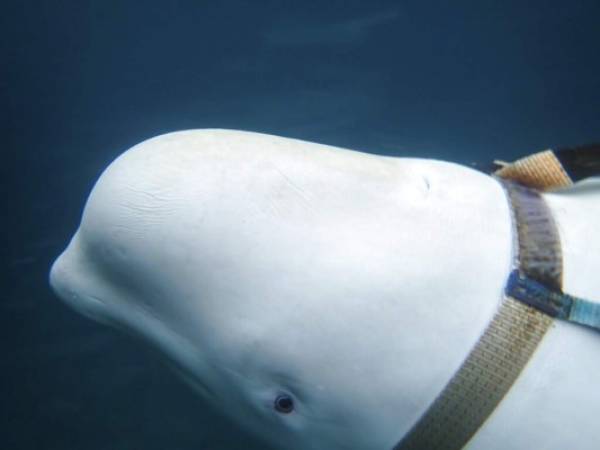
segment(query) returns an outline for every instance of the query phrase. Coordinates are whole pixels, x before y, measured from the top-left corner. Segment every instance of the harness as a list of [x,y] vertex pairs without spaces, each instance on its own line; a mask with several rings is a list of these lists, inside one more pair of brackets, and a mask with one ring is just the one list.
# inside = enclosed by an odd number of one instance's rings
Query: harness
[[516,237],[513,267],[506,284],[501,304],[482,335],[458,370],[427,410],[393,450],[458,450],[464,447],[498,405],[516,380],[556,317],[600,331],[600,304],[562,293],[562,255],[559,235],[552,215],[540,192],[569,187],[581,179],[600,174],[600,146],[554,151],[550,149],[510,163],[495,162],[500,167],[493,174],[503,186],[511,208],[513,227]]

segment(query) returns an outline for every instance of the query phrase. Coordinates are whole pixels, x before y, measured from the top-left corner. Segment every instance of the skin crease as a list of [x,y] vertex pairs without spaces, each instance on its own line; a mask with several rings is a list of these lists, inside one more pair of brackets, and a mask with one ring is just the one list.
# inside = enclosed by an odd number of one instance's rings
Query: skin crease
[[[383,157],[274,136],[227,130],[192,130],[160,136],[142,143],[120,156],[101,176],[87,202],[80,227],[51,269],[50,282],[59,297],[89,318],[136,333],[161,351],[176,371],[202,395],[237,422],[279,448],[290,450],[390,450],[425,410],[459,366],[495,312],[511,265],[513,238],[509,209],[502,189],[495,179],[458,165],[430,160]],[[557,321],[510,392],[466,448],[473,449],[593,449],[600,435],[596,422],[600,393],[597,375],[600,371],[600,334]],[[600,187],[595,179],[568,191],[545,195],[557,221],[565,253],[565,291],[592,299],[600,299],[599,255],[600,241],[593,230],[600,229]],[[281,394],[292,399],[295,409],[289,413],[278,412],[273,403]]]

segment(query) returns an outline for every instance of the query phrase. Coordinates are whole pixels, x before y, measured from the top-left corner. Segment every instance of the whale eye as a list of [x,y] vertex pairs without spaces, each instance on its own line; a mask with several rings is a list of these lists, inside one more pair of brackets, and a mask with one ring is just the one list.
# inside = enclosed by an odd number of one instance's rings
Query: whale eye
[[294,409],[294,403],[292,398],[288,395],[284,394],[281,394],[276,397],[274,404],[275,410],[281,413],[287,414],[291,413]]

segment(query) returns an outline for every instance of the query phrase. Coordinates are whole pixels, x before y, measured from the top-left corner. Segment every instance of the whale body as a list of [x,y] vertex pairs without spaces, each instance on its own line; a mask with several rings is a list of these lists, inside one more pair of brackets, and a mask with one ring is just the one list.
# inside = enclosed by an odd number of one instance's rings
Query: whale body
[[[122,154],[104,171],[88,198],[78,230],[50,270],[50,284],[60,298],[87,317],[132,332],[156,348],[196,392],[237,423],[278,448],[289,450],[390,450],[403,438],[455,373],[497,310],[513,260],[513,235],[509,205],[497,179],[457,164],[432,160],[385,157],[269,135],[229,130],[191,130],[167,134],[145,141]],[[600,438],[600,332],[556,320],[511,390],[466,447],[470,449],[596,449]],[[564,248],[564,291],[586,298],[600,300],[600,182],[593,178],[570,189],[543,195],[556,221]]]

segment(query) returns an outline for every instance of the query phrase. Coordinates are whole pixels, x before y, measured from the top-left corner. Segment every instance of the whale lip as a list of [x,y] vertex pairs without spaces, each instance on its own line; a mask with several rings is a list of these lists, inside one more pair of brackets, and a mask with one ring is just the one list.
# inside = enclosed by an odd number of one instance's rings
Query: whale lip
[[74,241],[69,246],[54,262],[51,267],[49,274],[49,283],[56,296],[72,308],[87,317],[102,323],[109,322],[107,315],[106,306],[100,297],[93,295],[89,292],[89,280],[85,273],[85,266],[81,266],[81,261],[73,261],[79,259],[78,249],[74,248]]
[[56,295],[62,300],[68,303],[76,299],[76,296],[69,281],[69,274],[65,267],[66,251],[65,251],[54,261],[51,267],[49,275],[49,284]]

